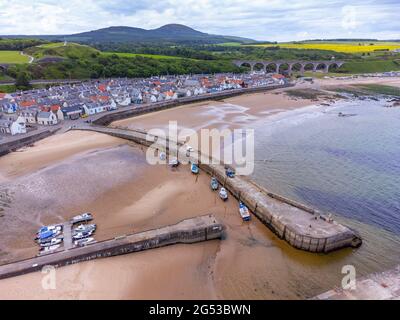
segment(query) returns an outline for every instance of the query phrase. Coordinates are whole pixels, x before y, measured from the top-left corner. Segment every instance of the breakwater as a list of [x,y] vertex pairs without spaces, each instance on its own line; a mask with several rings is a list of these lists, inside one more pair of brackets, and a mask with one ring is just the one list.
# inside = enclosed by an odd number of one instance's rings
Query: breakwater
[[73,248],[51,254],[36,257],[0,266],[0,279],[12,277],[41,270],[45,266],[60,267],[95,259],[116,256],[180,243],[187,244],[223,238],[224,232],[224,226],[218,222],[213,215],[202,216],[185,220],[177,224],[134,234],[120,236],[112,239],[99,242],[83,247]]
[[[225,173],[225,166],[221,164],[213,164],[199,163],[200,168],[204,171],[218,179],[219,183],[229,190],[238,200],[243,202],[253,212],[256,217],[281,238],[294,247],[306,251],[318,253],[327,253],[344,247],[359,247],[362,243],[362,239],[357,232],[304,205],[270,192],[264,188],[243,177],[228,178]],[[181,161],[190,162],[197,162],[201,157],[198,151],[195,157],[187,156],[186,149],[177,144],[177,149],[172,149],[170,145],[158,137],[152,137],[156,142],[149,140],[145,132],[119,128],[89,125],[74,128],[80,130],[88,130],[110,135],[132,141],[150,147],[165,151],[177,156]]]

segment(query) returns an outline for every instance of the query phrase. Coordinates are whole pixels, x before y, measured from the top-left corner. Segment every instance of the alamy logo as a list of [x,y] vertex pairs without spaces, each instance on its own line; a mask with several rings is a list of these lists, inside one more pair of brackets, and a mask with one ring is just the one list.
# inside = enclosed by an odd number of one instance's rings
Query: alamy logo
[[251,175],[254,171],[254,129],[237,129],[233,130],[225,129],[221,130],[215,129],[201,129],[198,133],[194,130],[185,128],[178,131],[178,125],[176,121],[169,121],[168,133],[162,129],[152,129],[148,131],[146,140],[153,143],[147,151],[146,158],[149,164],[167,164],[168,160],[166,156],[162,156],[164,152],[168,153],[170,158],[175,157],[183,164],[193,163],[197,164],[199,163],[211,165],[212,164],[221,164],[234,166],[238,175]]
[[345,290],[356,290],[356,270],[354,266],[352,265],[344,265],[342,269],[342,274],[346,274],[345,275],[342,280],[342,289]]
[[45,276],[43,276],[41,283],[43,290],[55,290],[56,288],[56,268],[50,265],[49,265],[42,267],[42,274],[45,274]]

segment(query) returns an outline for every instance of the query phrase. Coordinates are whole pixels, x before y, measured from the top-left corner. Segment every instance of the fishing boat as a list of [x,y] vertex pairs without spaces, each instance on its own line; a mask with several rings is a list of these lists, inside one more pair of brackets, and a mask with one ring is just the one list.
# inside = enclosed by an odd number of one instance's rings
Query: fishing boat
[[61,247],[60,246],[59,244],[57,245],[50,246],[48,247],[44,247],[40,249],[40,253],[42,254],[45,253],[49,253],[53,252]]
[[235,176],[235,171],[231,168],[227,168],[226,171],[226,175],[230,178],[234,178]]
[[96,224],[84,225],[82,224],[78,226],[79,227],[74,228],[74,232],[78,233],[81,232],[85,232],[92,231],[94,232],[97,228]]
[[52,230],[44,232],[37,234],[35,240],[38,240],[40,242],[46,239],[49,239],[54,238],[60,235],[61,233],[61,231],[57,230]]
[[53,225],[51,226],[44,226],[39,229],[37,233],[38,234],[39,234],[50,231],[62,231],[62,225]]
[[171,158],[169,162],[169,165],[172,167],[177,167],[179,166],[179,162],[177,158]]
[[82,222],[92,221],[93,217],[91,213],[84,213],[80,215],[78,215],[76,216],[71,219],[71,223],[74,224]]
[[228,199],[228,194],[225,188],[222,187],[220,190],[219,194],[220,198],[224,201],[227,201]]
[[212,190],[214,191],[218,190],[219,186],[218,180],[214,177],[212,177],[211,180],[210,185]]
[[245,221],[250,221],[251,217],[249,210],[241,201],[239,204],[239,212],[244,222]]
[[192,163],[191,166],[191,172],[194,174],[199,174],[199,168],[196,164]]
[[86,232],[82,232],[74,233],[72,237],[74,241],[75,240],[79,240],[90,237],[94,232],[92,231],[88,231]]
[[50,247],[52,246],[61,244],[63,241],[63,239],[59,238],[52,238],[50,241],[41,243],[40,244],[41,247]]
[[89,237],[89,238],[82,239],[74,241],[74,245],[77,246],[84,246],[89,244],[95,242],[95,239],[93,237]]

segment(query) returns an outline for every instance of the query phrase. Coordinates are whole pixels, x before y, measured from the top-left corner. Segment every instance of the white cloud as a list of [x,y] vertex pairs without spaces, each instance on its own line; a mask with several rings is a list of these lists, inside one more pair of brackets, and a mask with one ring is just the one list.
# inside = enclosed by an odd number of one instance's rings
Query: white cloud
[[132,1],[120,0],[0,0],[0,34],[68,34],[92,30],[113,25],[123,25],[146,28],[154,28],[169,23],[181,23],[208,33],[243,36],[263,40],[272,40],[283,41],[303,38],[337,38],[345,36],[351,31],[352,37],[378,38],[384,36],[390,38],[400,38],[400,25],[397,17],[400,7],[399,0],[327,0],[323,2],[316,0],[188,0],[164,0],[152,1],[138,0]]

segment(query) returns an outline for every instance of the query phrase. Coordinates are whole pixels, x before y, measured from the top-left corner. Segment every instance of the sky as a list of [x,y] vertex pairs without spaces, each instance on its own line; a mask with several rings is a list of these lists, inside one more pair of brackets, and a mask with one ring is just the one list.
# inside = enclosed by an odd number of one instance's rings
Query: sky
[[400,39],[400,0],[281,0],[135,0],[0,0],[0,34],[7,35],[73,34],[111,26],[127,26],[151,29],[170,23],[177,23],[186,25],[203,32],[214,34],[240,36],[258,40],[275,41],[289,41],[310,39],[351,38]]

